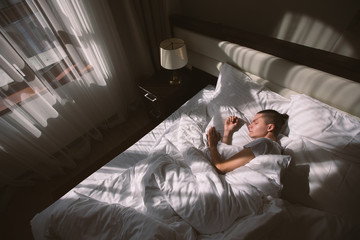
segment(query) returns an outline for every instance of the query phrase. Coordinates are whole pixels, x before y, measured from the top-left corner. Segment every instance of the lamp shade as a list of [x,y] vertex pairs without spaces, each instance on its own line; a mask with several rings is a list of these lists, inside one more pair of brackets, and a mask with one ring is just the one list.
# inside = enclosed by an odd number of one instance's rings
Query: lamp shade
[[166,69],[172,70],[181,68],[183,67],[187,64],[188,60],[187,55],[186,46],[183,40],[178,38],[172,38],[164,40],[160,44],[160,56],[161,66]]

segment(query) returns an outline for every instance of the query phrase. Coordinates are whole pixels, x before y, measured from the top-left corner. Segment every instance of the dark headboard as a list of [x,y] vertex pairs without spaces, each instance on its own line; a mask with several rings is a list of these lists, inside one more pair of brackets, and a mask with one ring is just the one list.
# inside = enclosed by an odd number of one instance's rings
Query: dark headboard
[[265,86],[283,96],[289,98],[294,94],[305,94],[316,99],[350,114],[360,119],[360,60],[284,41],[252,33],[215,23],[174,15],[171,20],[174,37],[182,38],[186,43],[190,65],[215,76],[219,75],[219,67],[222,63],[226,62],[244,71],[256,82]]
[[355,81],[360,82],[360,60],[313,48],[262,35],[241,30],[218,23],[214,23],[177,15],[173,15],[170,17],[171,25],[179,27],[202,34],[231,42],[285,59],[289,60],[293,62],[307,66],[345,78]]

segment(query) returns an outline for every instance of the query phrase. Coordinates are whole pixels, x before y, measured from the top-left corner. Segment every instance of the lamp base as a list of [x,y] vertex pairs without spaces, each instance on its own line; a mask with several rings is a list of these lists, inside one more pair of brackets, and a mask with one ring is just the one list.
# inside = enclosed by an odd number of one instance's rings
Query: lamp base
[[175,70],[173,70],[172,73],[170,81],[169,80],[170,85],[180,85],[181,83],[181,75]]

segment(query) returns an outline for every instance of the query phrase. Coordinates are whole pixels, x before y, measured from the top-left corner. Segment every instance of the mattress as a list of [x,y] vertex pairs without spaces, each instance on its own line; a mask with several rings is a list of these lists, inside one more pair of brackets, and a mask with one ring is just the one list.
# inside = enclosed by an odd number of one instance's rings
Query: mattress
[[[287,99],[252,81],[248,75],[224,63],[216,86],[207,86],[136,143],[87,178],[49,207],[35,216],[31,221],[34,239],[202,239],[355,239],[359,237],[358,202],[359,190],[355,187],[359,178],[358,146],[360,122],[332,108],[305,95],[299,94]],[[239,116],[245,123],[234,136],[233,146],[219,143],[219,152],[226,158],[241,150],[243,145],[249,141],[247,125],[257,111],[270,108],[290,115],[287,128],[283,130],[279,140],[284,149],[283,155],[258,156],[248,164],[224,175],[218,174],[212,165],[207,147],[206,130],[213,125],[220,131],[225,118],[230,115]],[[311,117],[315,108],[323,115],[309,121],[305,130],[302,123]],[[326,129],[319,121],[328,121]]]

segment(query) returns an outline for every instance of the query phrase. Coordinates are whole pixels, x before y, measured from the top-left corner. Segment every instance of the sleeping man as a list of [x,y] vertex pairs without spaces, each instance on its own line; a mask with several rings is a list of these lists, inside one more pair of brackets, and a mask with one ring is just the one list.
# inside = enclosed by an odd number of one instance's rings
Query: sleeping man
[[257,156],[267,154],[281,154],[281,147],[277,142],[277,137],[282,127],[288,118],[287,114],[281,114],[274,110],[264,110],[257,113],[254,117],[251,124],[248,126],[249,132],[249,136],[255,140],[245,145],[243,149],[228,159],[223,160],[217,148],[218,141],[221,139],[221,141],[226,144],[231,145],[233,133],[239,129],[240,119],[234,116],[231,116],[226,119],[224,125],[224,134],[221,138],[220,135],[214,127],[209,128],[207,135],[211,158],[214,165],[220,173],[226,173],[246,164]]

